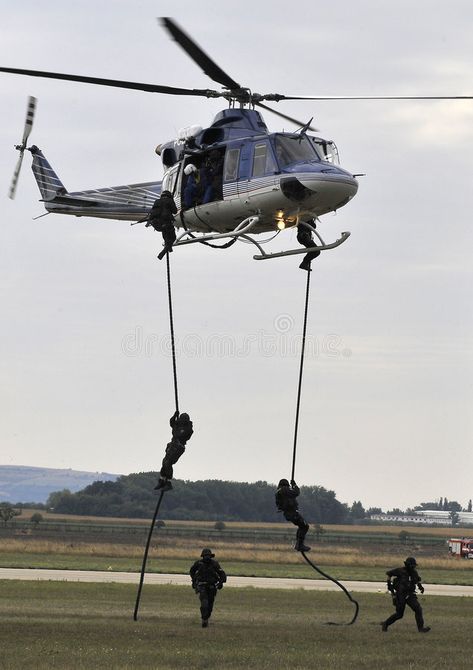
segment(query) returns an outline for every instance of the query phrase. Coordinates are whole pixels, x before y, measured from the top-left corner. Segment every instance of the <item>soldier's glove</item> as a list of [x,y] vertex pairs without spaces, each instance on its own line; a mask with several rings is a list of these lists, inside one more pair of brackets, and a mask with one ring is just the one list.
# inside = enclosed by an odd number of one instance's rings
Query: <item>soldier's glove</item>
[[149,227],[151,224],[149,221],[145,223],[145,227]]
[[421,583],[420,585],[419,583],[418,588],[421,594],[424,594],[424,588]]
[[291,486],[294,487],[296,486],[296,483],[294,479],[291,479]]
[[388,582],[387,584],[387,588],[390,593],[394,594],[394,588],[391,582]]
[[222,583],[218,583],[217,585],[217,589],[220,590],[223,588],[223,584]]

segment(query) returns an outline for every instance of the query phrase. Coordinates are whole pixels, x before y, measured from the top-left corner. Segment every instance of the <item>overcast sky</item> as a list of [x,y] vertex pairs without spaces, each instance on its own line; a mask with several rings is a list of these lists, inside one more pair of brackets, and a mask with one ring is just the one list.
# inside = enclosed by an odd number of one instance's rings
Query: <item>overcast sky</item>
[[[473,102],[367,102],[279,102],[279,110],[307,121],[312,115],[321,135],[337,142],[343,168],[362,174],[358,196],[336,215],[324,216],[319,231],[330,242],[346,229],[353,234],[341,248],[323,254],[314,265],[296,475],[299,484],[318,484],[334,490],[343,503],[359,499],[367,506],[406,507],[443,496],[466,503],[473,496],[472,283]],[[173,411],[171,360],[169,356],[165,266],[155,259],[161,240],[152,230],[122,222],[52,215],[33,221],[43,211],[27,154],[14,203],[6,195],[17,157],[13,147],[21,138],[28,94],[39,98],[32,141],[42,149],[70,191],[161,179],[162,169],[153,147],[176,136],[178,129],[195,124],[207,127],[223,101],[158,95],[0,74],[0,182],[5,194],[0,200],[0,307],[2,319],[0,375],[0,463],[123,473],[159,469],[169,433],[168,420]],[[286,2],[153,2],[146,0],[1,2],[0,65],[198,88],[217,88],[156,23],[157,15],[173,16],[229,75],[255,91],[305,95],[473,95],[473,7],[470,0],[321,2],[301,0],[292,7]],[[227,251],[214,251],[196,244],[172,254],[181,410],[191,413],[196,431],[174,472],[177,477],[275,481],[290,474],[305,278],[295,257],[265,262],[253,261],[253,249],[239,243]],[[295,234],[288,230],[273,243],[273,250],[295,245]],[[293,128],[269,113],[264,116],[271,131]],[[217,343],[226,340],[230,350],[222,354]]]

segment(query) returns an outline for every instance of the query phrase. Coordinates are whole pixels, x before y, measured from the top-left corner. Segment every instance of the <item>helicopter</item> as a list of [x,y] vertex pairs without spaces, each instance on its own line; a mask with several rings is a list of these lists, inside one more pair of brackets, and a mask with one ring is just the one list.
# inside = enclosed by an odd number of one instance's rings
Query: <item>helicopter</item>
[[[297,96],[274,93],[260,94],[242,86],[219,67],[172,18],[161,18],[162,26],[195,63],[214,81],[222,85],[223,90],[193,89],[48,72],[0,67],[0,72],[49,78],[173,95],[224,98],[229,107],[219,112],[209,127],[191,126],[180,131],[177,138],[157,146],[156,151],[162,161],[163,177],[161,181],[69,192],[40,149],[34,145],[27,147],[37,101],[30,97],[22,143],[16,146],[20,154],[10,190],[10,197],[14,197],[24,151],[32,153],[32,168],[47,213],[54,213],[131,221],[132,225],[147,220],[153,204],[163,191],[169,191],[175,200],[177,211],[175,225],[179,233],[174,246],[230,238],[225,247],[239,239],[252,242],[258,249],[257,260],[304,253],[311,250],[305,247],[267,254],[255,235],[278,232],[298,226],[310,228],[320,242],[312,250],[321,251],[339,246],[350,236],[345,231],[334,243],[326,244],[311,222],[346,205],[358,192],[357,176],[340,167],[338,151],[334,142],[320,137],[310,121],[304,123],[266,105],[266,101],[308,100],[469,99],[473,96]],[[295,125],[297,131],[270,133],[258,108],[273,113]],[[202,189],[188,189],[192,178],[200,181]],[[205,186],[210,171],[212,184]]]

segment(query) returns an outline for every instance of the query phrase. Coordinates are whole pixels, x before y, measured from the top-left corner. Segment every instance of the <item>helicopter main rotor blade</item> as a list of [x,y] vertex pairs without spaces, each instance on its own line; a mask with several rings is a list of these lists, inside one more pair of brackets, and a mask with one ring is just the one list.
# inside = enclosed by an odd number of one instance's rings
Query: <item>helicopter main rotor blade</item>
[[60,73],[32,70],[21,69],[0,67],[1,72],[38,77],[55,79],[85,83],[113,87],[146,91],[174,95],[186,95],[210,97],[223,97],[221,92],[204,89],[195,89],[179,88],[175,87],[118,80]]
[[9,191],[9,198],[14,200],[16,189],[23,160],[24,152],[26,148],[27,141],[32,129],[37,100],[35,97],[31,96],[28,99],[27,111],[21,144],[15,147],[20,153],[15,169]]
[[165,29],[166,28],[171,35],[181,47],[202,69],[211,79],[221,84],[226,88],[232,90],[239,89],[242,87],[219,67],[172,19],[164,17],[159,20]]
[[294,118],[284,114],[272,108],[265,105],[260,102],[257,102],[256,105],[294,124],[298,127],[313,131],[318,133],[318,129],[311,126],[310,123],[300,121]]
[[314,100],[319,101],[342,100],[466,100],[473,99],[473,96],[469,95],[441,96],[436,95],[428,96],[416,96],[412,95],[392,96],[290,96],[279,94],[269,94],[262,96],[263,99],[278,102],[282,100]]

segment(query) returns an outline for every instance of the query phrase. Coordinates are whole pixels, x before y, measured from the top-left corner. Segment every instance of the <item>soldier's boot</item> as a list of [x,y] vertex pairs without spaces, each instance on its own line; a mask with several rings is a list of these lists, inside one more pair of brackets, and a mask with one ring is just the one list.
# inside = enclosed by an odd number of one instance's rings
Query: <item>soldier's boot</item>
[[168,491],[173,489],[173,487],[171,481],[165,478],[160,478],[157,485],[153,489],[156,490],[162,489],[164,491],[162,492]]
[[307,545],[306,546],[302,540],[296,540],[294,547],[295,550],[301,552],[307,552],[311,550],[311,547]]
[[208,619],[202,619],[202,624],[201,622],[202,628],[204,628],[208,627]]
[[310,271],[311,269],[311,263],[310,259],[309,261],[304,260],[299,266],[299,268],[306,271]]
[[162,260],[166,254],[168,250],[165,246],[162,251],[158,254],[157,258],[160,260]]
[[425,626],[419,629],[420,634],[421,633],[428,633],[431,629],[431,627],[429,626],[425,627]]
[[386,623],[387,622],[381,622],[381,628],[382,632],[386,632],[388,631],[388,627]]

